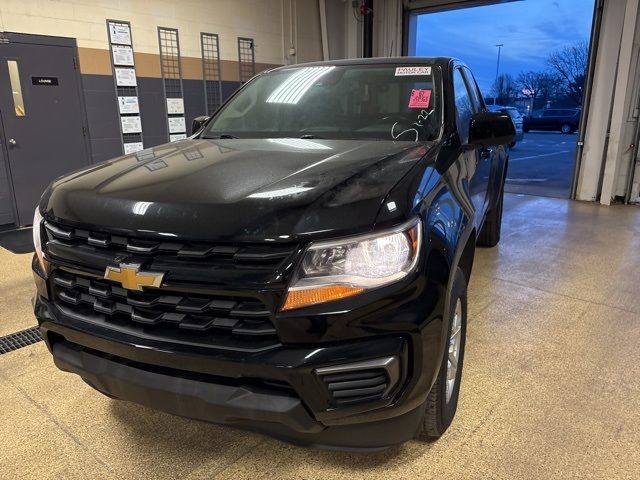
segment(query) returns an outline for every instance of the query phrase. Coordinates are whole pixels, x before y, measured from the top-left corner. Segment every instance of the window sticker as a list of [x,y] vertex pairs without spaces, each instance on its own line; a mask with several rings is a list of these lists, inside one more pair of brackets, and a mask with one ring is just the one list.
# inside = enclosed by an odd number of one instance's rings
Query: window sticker
[[424,89],[412,89],[411,95],[409,101],[408,108],[419,108],[421,109],[429,107],[431,95],[432,90]]
[[421,75],[431,75],[431,66],[405,66],[403,67],[397,67],[395,71],[395,76],[400,76]]

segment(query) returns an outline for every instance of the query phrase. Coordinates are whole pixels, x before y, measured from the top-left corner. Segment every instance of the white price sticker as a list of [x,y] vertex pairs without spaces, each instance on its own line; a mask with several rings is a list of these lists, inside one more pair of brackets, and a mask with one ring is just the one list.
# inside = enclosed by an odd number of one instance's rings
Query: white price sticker
[[395,76],[402,76],[423,75],[431,75],[431,66],[405,66],[403,67],[397,67],[395,71]]

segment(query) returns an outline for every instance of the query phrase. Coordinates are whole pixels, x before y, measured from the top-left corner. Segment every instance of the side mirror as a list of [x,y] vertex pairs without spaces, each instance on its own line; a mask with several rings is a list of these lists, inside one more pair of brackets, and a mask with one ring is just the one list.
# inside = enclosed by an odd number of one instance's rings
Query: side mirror
[[477,148],[484,148],[492,146],[511,144],[515,139],[515,127],[513,121],[507,113],[499,112],[480,112],[473,115],[470,122],[469,137],[469,144]]
[[203,127],[209,119],[211,117],[207,116],[199,116],[195,118],[194,118],[192,122],[191,134],[193,135],[194,134],[203,128]]

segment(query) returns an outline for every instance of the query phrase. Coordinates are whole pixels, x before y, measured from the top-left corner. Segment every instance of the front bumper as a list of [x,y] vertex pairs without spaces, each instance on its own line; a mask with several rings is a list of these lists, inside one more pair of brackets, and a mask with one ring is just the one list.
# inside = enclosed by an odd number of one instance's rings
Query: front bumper
[[[45,298],[37,296],[34,309],[44,338],[59,368],[79,375],[97,390],[116,398],[135,402],[178,415],[260,431],[296,443],[327,448],[354,449],[380,449],[412,439],[422,417],[425,400],[439,365],[431,359],[438,357],[441,321],[429,322],[420,335],[388,335],[364,339],[318,344],[282,346],[268,351],[248,354],[212,350],[208,351],[153,342],[125,336],[113,337],[113,333],[98,325],[89,324],[66,314]],[[326,398],[328,394],[326,384],[318,377],[317,370],[323,367],[356,363],[383,357],[397,357],[400,363],[400,377],[387,395],[374,401],[348,406],[328,405]],[[422,355],[425,338],[432,342],[433,355]]]

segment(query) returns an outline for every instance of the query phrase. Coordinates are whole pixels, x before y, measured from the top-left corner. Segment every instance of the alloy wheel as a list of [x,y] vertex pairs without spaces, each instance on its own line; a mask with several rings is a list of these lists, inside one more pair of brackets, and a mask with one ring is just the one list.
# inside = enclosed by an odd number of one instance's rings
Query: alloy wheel
[[455,387],[457,376],[461,342],[462,330],[462,304],[460,299],[457,299],[454,315],[452,322],[451,330],[448,347],[447,366],[446,389],[446,401],[449,402]]

